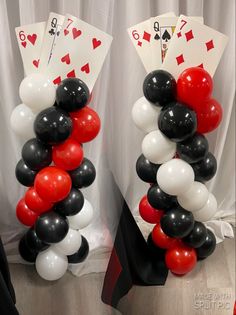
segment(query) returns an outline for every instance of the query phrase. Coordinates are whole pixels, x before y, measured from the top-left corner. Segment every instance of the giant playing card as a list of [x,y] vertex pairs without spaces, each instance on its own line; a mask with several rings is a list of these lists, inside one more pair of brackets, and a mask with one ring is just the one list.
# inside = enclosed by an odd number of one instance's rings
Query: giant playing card
[[227,36],[221,33],[186,16],[180,15],[179,19],[165,59],[162,68],[168,71],[177,79],[181,72],[187,68],[197,66],[203,67],[206,70],[213,76],[218,65],[227,43]]
[[78,77],[86,83],[91,91],[99,74],[106,56],[109,50],[112,41],[112,37],[93,26],[71,15],[66,15],[52,58],[46,70],[54,83],[59,84],[64,79],[68,77]]

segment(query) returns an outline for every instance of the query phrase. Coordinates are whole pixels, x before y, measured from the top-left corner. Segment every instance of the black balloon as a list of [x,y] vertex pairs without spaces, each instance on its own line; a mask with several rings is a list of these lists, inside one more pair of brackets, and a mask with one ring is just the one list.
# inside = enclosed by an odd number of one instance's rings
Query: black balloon
[[70,136],[72,129],[72,120],[66,112],[59,108],[52,106],[40,112],[37,116],[34,123],[34,130],[37,137],[43,142],[52,145],[58,144],[66,140]]
[[50,246],[49,245],[45,243],[38,237],[34,228],[35,227],[32,227],[26,232],[25,237],[26,244],[31,251],[34,252],[34,251],[37,253],[46,249]]
[[39,140],[35,138],[28,140],[24,145],[22,149],[22,157],[25,163],[30,169],[35,170],[39,170],[51,164],[52,160],[52,151],[51,147],[43,143]]
[[35,225],[35,231],[40,240],[48,244],[57,243],[64,239],[64,238],[67,234],[69,229],[68,220],[64,217],[52,211],[53,212],[44,213],[37,218]]
[[36,261],[37,253],[38,252],[32,251],[30,250],[26,243],[26,241],[25,237],[22,237],[19,243],[18,248],[20,255],[24,260],[28,262],[33,263]]
[[77,189],[73,188],[72,188],[68,196],[64,199],[56,204],[54,208],[54,211],[60,214],[65,216],[69,216],[77,214],[82,208],[84,203],[84,197],[81,191]]
[[156,209],[165,211],[174,208],[178,207],[177,197],[169,195],[162,191],[158,184],[153,184],[149,189],[147,193],[147,198],[150,205]]
[[216,239],[214,234],[208,229],[207,230],[207,234],[204,242],[202,246],[196,249],[197,256],[198,260],[201,260],[206,258],[211,255],[214,251],[216,247]]
[[200,222],[196,221],[195,221],[193,229],[185,238],[183,238],[184,243],[191,247],[196,248],[202,246],[205,241],[207,234],[207,230],[204,224]]
[[188,235],[192,230],[194,226],[194,218],[192,213],[179,207],[180,208],[170,210],[164,213],[164,214],[160,221],[163,232],[167,235],[171,237],[178,238],[182,238]]
[[192,164],[191,165],[194,171],[195,177],[195,181],[203,182],[208,181],[213,178],[216,173],[217,169],[217,162],[213,154],[209,152],[208,152],[204,159],[199,162]]
[[161,132],[168,138],[175,142],[180,142],[185,140],[190,137],[195,133],[197,126],[197,120],[195,112],[188,108],[182,104],[177,102],[172,102],[163,108],[159,116],[158,121],[158,125]]
[[68,79],[63,80],[56,90],[56,102],[58,106],[64,110],[69,112],[81,109],[82,108],[86,105],[89,99],[89,90],[86,84],[81,80],[77,78],[66,78]]
[[207,155],[209,147],[208,141],[204,135],[197,133],[196,132],[193,136],[184,141],[177,144],[177,152],[180,158],[184,160],[188,163],[194,163],[198,162],[203,159]]
[[162,70],[155,70],[147,75],[144,81],[143,86],[143,92],[146,99],[153,103],[157,106],[162,106],[167,103],[173,101],[174,101],[176,94],[176,82],[174,78],[171,74],[166,71]]
[[83,161],[80,166],[76,169],[69,172],[72,181],[72,185],[77,188],[82,188],[87,187],[91,185],[95,179],[96,175],[96,171],[94,166],[90,160],[86,158],[84,158]]
[[67,256],[68,260],[68,263],[74,264],[83,262],[86,258],[88,256],[89,250],[89,246],[88,242],[84,236],[82,236],[82,241],[81,245],[79,249],[75,254]]
[[23,185],[28,187],[33,186],[35,177],[36,177],[37,173],[37,171],[32,170],[24,163],[23,159],[22,159],[18,161],[18,162],[15,169],[15,175],[18,181]]
[[156,183],[156,175],[160,165],[152,163],[147,159],[145,157],[143,154],[141,154],[138,159],[136,163],[136,171],[140,179],[148,183]]

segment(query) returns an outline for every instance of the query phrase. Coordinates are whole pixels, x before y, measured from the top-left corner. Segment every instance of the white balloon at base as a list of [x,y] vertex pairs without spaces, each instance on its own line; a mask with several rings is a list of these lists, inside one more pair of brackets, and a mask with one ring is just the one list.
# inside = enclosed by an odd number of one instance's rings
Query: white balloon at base
[[21,105],[16,106],[12,112],[10,119],[11,128],[15,133],[16,134],[21,137],[25,140],[35,137],[33,126],[34,122],[36,116],[29,107],[24,104],[19,104]]
[[171,141],[166,137],[158,130],[155,130],[146,135],[143,140],[142,145],[142,152],[145,157],[151,162],[157,164],[161,164],[166,162],[173,158],[176,152],[176,143]]
[[66,255],[61,254],[54,250],[53,249],[53,245],[46,250],[42,252],[39,253],[36,259],[36,263],[35,265],[38,273],[43,279],[51,281],[57,280],[62,277],[65,273],[67,269],[68,265],[68,260]]
[[193,213],[194,217],[194,219],[198,221],[205,222],[209,220],[214,216],[217,211],[217,201],[215,197],[212,193],[210,193],[207,201],[203,207],[200,210]]
[[42,74],[38,73],[34,73],[24,78],[20,85],[19,92],[22,102],[31,108],[33,112],[37,113],[48,107],[53,106],[55,102],[56,90],[54,84],[50,81],[48,77]]
[[161,107],[156,106],[150,103],[145,97],[141,97],[141,98],[137,100],[133,106],[132,111],[132,117],[135,124],[138,128],[147,133],[158,129],[158,120],[159,114],[161,110]]
[[71,255],[77,252],[79,249],[81,245],[82,239],[81,234],[77,231],[70,228],[67,234],[63,240],[59,242],[54,245],[54,249],[62,254],[67,255]]
[[161,189],[166,193],[170,195],[178,195],[182,194],[188,190],[194,182],[194,172],[191,166],[186,162],[180,159],[173,159],[161,165],[157,172],[157,182]]
[[178,202],[180,206],[187,210],[192,212],[196,211],[200,209],[205,205],[207,201],[209,196],[209,192],[205,185],[199,182],[195,181],[187,191],[177,197]]
[[71,216],[68,216],[67,218],[69,222],[69,228],[77,230],[82,229],[89,225],[91,222],[93,218],[93,209],[91,204],[85,198],[83,207],[80,211],[80,212],[75,215]]

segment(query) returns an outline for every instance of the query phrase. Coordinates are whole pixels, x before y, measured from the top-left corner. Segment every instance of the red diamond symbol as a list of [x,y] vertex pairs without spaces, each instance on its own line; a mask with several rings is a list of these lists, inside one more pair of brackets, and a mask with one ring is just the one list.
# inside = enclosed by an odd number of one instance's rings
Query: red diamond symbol
[[143,38],[145,40],[149,42],[150,42],[151,34],[146,32],[147,31],[144,31]]
[[208,51],[214,48],[214,45],[213,40],[211,40],[205,43],[205,44],[207,48],[207,52]]
[[197,67],[204,68],[203,63],[202,63],[197,66]]
[[142,46],[142,42],[140,41],[138,41],[138,46],[142,47],[140,46]]
[[182,53],[181,55],[177,56],[176,59],[178,65],[182,64],[184,62],[184,58]]
[[187,41],[188,41],[194,38],[194,37],[191,29],[190,31],[186,32],[185,35]]
[[177,33],[178,38],[182,36],[182,33],[180,32]]

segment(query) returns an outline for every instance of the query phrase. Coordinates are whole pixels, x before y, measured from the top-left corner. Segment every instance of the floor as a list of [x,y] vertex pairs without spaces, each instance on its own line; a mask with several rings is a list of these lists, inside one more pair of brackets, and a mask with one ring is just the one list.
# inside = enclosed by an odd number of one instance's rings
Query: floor
[[38,277],[32,266],[10,265],[12,279],[16,292],[18,309],[21,315],[118,315],[122,314],[129,315],[232,315],[235,296],[235,240],[226,240],[218,246],[214,254],[206,260],[198,264],[194,271],[183,277],[176,277],[169,274],[165,287],[133,287],[127,296],[122,299],[119,305],[119,309],[121,313],[102,303],[100,299],[101,292],[104,274],[91,274],[77,278],[68,273],[61,279],[54,283],[46,282]]

